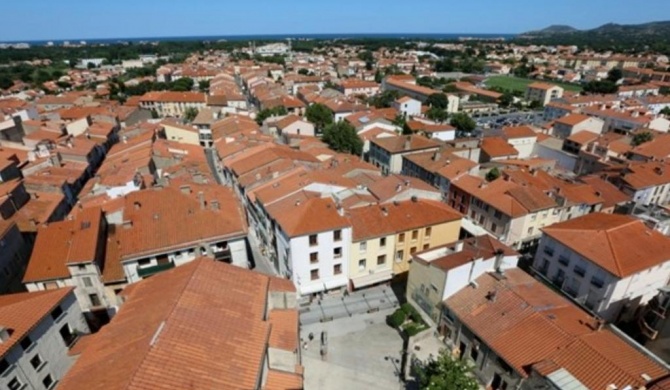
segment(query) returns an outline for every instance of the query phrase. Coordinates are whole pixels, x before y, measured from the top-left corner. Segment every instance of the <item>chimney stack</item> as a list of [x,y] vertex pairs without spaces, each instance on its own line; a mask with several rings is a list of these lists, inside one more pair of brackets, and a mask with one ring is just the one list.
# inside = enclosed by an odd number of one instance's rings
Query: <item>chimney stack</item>
[[411,136],[407,136],[404,143],[404,150],[409,150],[411,147]]
[[10,329],[3,326],[0,326],[0,345],[8,341],[10,337]]
[[201,191],[199,191],[198,194],[198,198],[200,205],[201,210],[204,210],[206,206],[205,203],[204,193]]

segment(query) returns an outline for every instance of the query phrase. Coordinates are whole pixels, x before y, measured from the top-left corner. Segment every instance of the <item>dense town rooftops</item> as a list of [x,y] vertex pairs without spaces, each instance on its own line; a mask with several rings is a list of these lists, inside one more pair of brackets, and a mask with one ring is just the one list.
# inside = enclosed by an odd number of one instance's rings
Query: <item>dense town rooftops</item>
[[411,135],[413,136],[405,136],[387,137],[372,139],[370,142],[376,145],[392,154],[435,148],[441,147],[442,143],[419,136]]

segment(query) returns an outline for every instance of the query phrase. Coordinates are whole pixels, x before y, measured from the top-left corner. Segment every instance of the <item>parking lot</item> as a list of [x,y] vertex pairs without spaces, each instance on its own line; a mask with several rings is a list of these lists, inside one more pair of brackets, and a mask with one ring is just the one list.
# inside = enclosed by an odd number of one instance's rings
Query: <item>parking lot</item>
[[[377,312],[346,317],[327,322],[303,325],[301,329],[301,339],[307,342],[307,348],[302,350],[302,359],[305,370],[305,388],[312,389],[403,389],[404,385],[399,380],[398,374],[400,369],[403,341],[398,332],[385,324],[385,318],[394,309],[385,309]],[[327,352],[322,358],[320,346],[321,333],[325,331],[327,335]],[[312,341],[308,341],[310,332],[314,336]]]

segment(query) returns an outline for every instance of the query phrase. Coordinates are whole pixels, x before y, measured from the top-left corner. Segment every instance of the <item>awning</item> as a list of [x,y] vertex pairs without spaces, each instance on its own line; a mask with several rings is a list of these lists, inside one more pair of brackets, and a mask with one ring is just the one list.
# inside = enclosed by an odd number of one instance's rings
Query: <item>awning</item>
[[352,282],[355,289],[386,281],[390,280],[392,277],[392,269],[385,269],[387,270],[382,270],[363,276],[351,279]]

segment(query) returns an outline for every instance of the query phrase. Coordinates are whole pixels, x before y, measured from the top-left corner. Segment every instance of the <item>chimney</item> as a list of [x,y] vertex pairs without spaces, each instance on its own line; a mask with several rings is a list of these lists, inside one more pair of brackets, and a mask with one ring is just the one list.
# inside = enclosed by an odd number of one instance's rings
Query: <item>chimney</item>
[[179,187],[181,188],[180,189],[181,193],[186,194],[190,194],[191,192],[191,187],[188,185],[183,185]]
[[438,161],[440,159],[441,155],[439,151],[439,150],[435,152],[433,156],[433,161]]
[[385,206],[381,208],[381,209],[383,216],[388,216],[388,210]]
[[463,241],[459,241],[455,244],[454,249],[455,252],[460,252],[462,251],[464,246],[464,242]]
[[134,201],[134,209],[136,210],[140,210],[141,208],[141,203],[136,201],[135,203]]
[[8,341],[11,335],[10,334],[10,329],[3,326],[0,326],[0,345]]
[[404,150],[409,150],[411,147],[411,136],[407,136],[404,143]]
[[491,291],[489,291],[486,296],[486,298],[492,302],[496,302],[497,295],[497,291],[495,290]]
[[204,210],[206,206],[205,202],[204,193],[201,191],[199,191],[198,194],[198,198],[200,205],[201,210]]
[[220,205],[218,200],[212,200],[210,203],[211,209],[214,210],[220,210]]
[[396,192],[400,192],[402,189],[402,185],[400,184],[399,183],[396,187]]
[[122,141],[125,145],[126,144],[128,140],[127,136],[123,135],[125,136],[122,136]]
[[495,272],[496,272],[502,275],[504,272],[502,268],[503,261],[504,257],[504,251],[501,249],[497,249],[495,252],[495,257],[494,268]]

